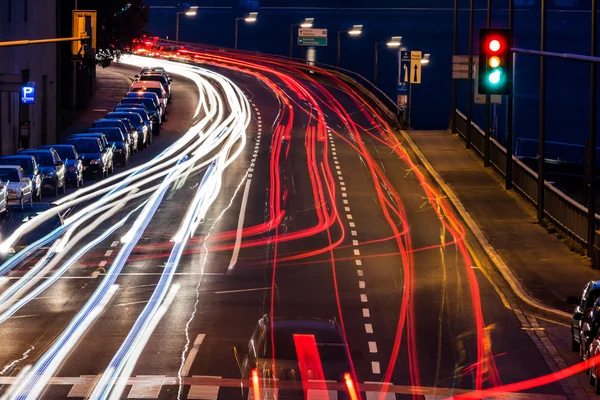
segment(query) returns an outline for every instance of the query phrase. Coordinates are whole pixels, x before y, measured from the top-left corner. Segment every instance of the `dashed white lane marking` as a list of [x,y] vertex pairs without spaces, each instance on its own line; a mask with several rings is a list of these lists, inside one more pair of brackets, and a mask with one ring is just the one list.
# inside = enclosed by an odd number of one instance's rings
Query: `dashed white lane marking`
[[[343,184],[344,179],[342,175],[341,176],[341,172],[338,177],[339,181],[340,179],[341,184]],[[338,172],[340,172],[339,170]]]
[[350,207],[346,207],[348,206],[344,207],[344,210],[347,212],[351,212],[351,211]]
[[339,165],[335,165],[336,170],[340,170],[340,166]]
[[91,278],[95,278],[94,279],[98,278],[98,277],[100,273],[100,271],[95,271],[91,274]]
[[334,162],[335,165],[338,165],[339,163],[338,159],[337,161],[336,159]]
[[357,275],[360,277],[364,276],[364,274],[363,270],[359,270],[361,269],[357,270]]
[[362,309],[363,317],[367,318],[370,318],[370,310],[368,308],[364,308]]
[[361,289],[365,289],[366,285],[365,281],[359,281],[359,288]]
[[[191,385],[190,390],[188,394],[187,399],[192,400],[217,400],[219,391],[219,386],[197,385]],[[194,375],[193,377],[205,378],[214,378],[211,376]]]
[[366,294],[361,294],[360,296],[361,302],[365,303],[368,302],[368,299]]
[[354,249],[354,255],[358,256],[359,254],[360,256],[360,250],[358,249]]
[[349,222],[349,226],[354,228],[355,227],[355,223],[353,222]]
[[[133,398],[137,399],[142,398],[158,398],[162,385],[157,383],[157,375],[151,376],[138,375],[137,378],[143,378],[147,377],[152,379],[146,385],[142,382],[133,385],[127,397],[128,398]],[[163,375],[159,377],[164,377]]]
[[110,250],[106,251],[106,252],[104,256],[106,257],[110,257],[112,255],[113,251],[114,250]]
[[[344,192],[347,190],[346,187],[345,188],[342,184],[341,191]],[[343,193],[342,194],[343,196]]]
[[346,198],[347,197],[347,193],[343,192],[342,195],[342,197]]
[[352,236],[356,237],[357,235],[357,231],[355,230],[351,230],[351,236]]
[[357,266],[361,266],[362,265],[362,261],[360,260],[355,260],[355,262]]
[[353,218],[351,214],[347,214],[346,216],[348,220],[352,220]]
[[338,154],[334,151],[332,151],[332,155],[336,156],[334,155]]
[[365,324],[365,329],[366,333],[371,334],[373,333],[373,329],[372,324]]
[[371,364],[373,374],[379,374],[381,373],[380,366],[379,362],[375,361],[374,360]]
[[353,240],[353,244],[354,246],[358,246],[359,244],[358,240]]
[[349,203],[350,202],[346,199],[343,199],[343,204],[348,205]]
[[378,353],[378,350],[376,342],[372,341],[369,341],[368,344],[369,348],[369,352],[372,353]]
[[339,159],[337,157],[337,156],[334,155],[333,158],[335,160]]
[[117,241],[115,241],[111,243],[111,247],[115,247],[120,243]]
[[252,178],[253,174],[248,174],[248,178]]
[[340,184],[341,186],[345,186],[345,181],[344,183],[342,179],[340,179]]
[[107,261],[103,260],[104,261],[99,262],[98,266],[101,267],[103,267],[107,265]]
[[192,348],[189,352],[181,371],[182,376],[188,376],[192,365],[198,353],[200,347],[206,335],[204,334],[198,334],[193,344]]

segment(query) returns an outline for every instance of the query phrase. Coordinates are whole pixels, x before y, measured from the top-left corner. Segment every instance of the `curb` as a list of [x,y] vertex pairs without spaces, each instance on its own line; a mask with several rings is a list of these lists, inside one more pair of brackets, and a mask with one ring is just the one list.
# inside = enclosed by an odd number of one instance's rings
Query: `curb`
[[545,306],[530,296],[525,290],[517,278],[494,248],[489,242],[477,224],[463,205],[458,197],[450,187],[433,167],[409,135],[405,130],[400,130],[402,137],[409,145],[420,161],[442,190],[446,195],[467,225],[489,258],[492,263],[508,284],[519,299],[546,316],[557,318],[561,321],[571,321],[572,315],[560,310]]

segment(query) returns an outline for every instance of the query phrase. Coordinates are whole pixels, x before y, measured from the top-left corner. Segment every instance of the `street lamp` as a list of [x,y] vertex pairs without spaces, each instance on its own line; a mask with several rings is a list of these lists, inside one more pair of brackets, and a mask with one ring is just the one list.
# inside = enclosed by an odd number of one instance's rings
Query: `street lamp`
[[375,42],[374,49],[375,50],[374,55],[374,78],[373,82],[375,86],[377,86],[378,70],[378,49],[379,45],[385,43],[388,48],[398,48],[401,46],[401,42],[402,36],[393,36],[391,39],[385,42]]
[[353,25],[352,29],[351,29],[347,31],[338,31],[337,34],[337,64],[338,68],[340,66],[341,56],[341,33],[347,33],[351,36],[355,37],[361,35],[362,33],[362,29],[363,25]]
[[258,20],[257,19],[258,12],[250,12],[247,17],[241,18],[236,18],[235,25],[235,33],[234,48],[237,49],[238,47],[238,40],[239,24],[238,24],[240,20],[244,20],[247,23],[254,23]]
[[186,4],[184,7],[184,10],[176,12],[176,32],[175,39],[178,43],[179,39],[179,17],[181,14],[185,14],[187,16],[191,17],[196,15],[197,13],[198,6],[190,6]]
[[430,54],[426,53],[428,54],[424,54],[423,58],[421,60],[421,64],[424,65],[428,64],[430,61]]
[[289,52],[290,59],[293,55],[293,28],[295,27],[308,28],[312,28],[312,27],[314,23],[314,18],[305,18],[305,19],[302,23],[298,24],[294,24],[290,25],[290,31]]

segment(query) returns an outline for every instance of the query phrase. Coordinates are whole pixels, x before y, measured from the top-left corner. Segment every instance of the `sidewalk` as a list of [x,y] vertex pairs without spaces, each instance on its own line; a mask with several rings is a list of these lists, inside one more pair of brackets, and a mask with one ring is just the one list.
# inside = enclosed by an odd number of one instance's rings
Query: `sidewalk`
[[61,130],[59,138],[60,141],[64,140],[72,134],[76,133],[87,132],[94,122],[96,120],[103,117],[107,112],[112,111],[129,90],[130,82],[126,77],[133,76],[136,72],[131,68],[114,63],[108,68],[104,68],[98,67],[96,71],[97,83],[97,88],[96,93],[90,100],[89,105],[86,110],[82,111],[66,128]]
[[494,248],[520,282],[528,294],[545,305],[571,313],[574,306],[566,304],[566,298],[571,295],[578,296],[587,281],[600,279],[600,272],[592,269],[589,260],[572,252],[554,235],[549,233],[537,223],[533,208],[528,206],[516,193],[505,191],[499,176],[484,168],[481,161],[464,148],[464,143],[447,131],[406,131],[434,168],[455,193]]

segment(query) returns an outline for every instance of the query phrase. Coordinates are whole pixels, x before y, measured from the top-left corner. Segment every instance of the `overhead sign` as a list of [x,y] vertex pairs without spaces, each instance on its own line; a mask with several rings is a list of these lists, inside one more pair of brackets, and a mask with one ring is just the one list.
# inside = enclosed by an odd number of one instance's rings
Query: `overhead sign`
[[[479,94],[478,66],[478,62],[473,62],[473,77],[475,85],[474,90],[474,104],[486,104],[486,94]],[[490,95],[490,104],[502,104],[502,95]]]
[[327,29],[319,29],[299,28],[298,37],[298,45],[305,46],[327,46]]
[[469,57],[460,55],[453,55],[452,62],[452,79],[469,79]]
[[410,80],[410,73],[409,75],[411,61],[410,56],[410,51],[402,50],[400,53],[400,84],[408,84]]
[[74,10],[72,20],[72,36],[81,38],[85,37],[89,37],[89,40],[75,41],[72,42],[72,57],[77,60],[81,60],[85,57],[95,57],[96,49],[96,11],[90,10]]
[[421,72],[422,64],[421,66],[422,55],[422,51],[411,51],[410,57],[411,61],[410,66],[410,84],[421,84]]
[[22,86],[21,89],[21,103],[24,104],[34,104],[35,102],[35,84],[32,82],[28,82],[27,84]]

